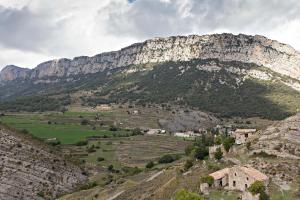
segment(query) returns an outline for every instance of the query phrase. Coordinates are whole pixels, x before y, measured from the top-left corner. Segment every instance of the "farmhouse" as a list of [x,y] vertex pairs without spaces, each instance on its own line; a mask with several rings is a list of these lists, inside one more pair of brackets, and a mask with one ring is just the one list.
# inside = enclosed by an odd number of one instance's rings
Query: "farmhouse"
[[265,185],[267,185],[269,181],[268,177],[264,174],[257,170],[251,167],[245,166],[235,166],[231,168],[226,168],[215,172],[209,175],[214,178],[214,186],[217,187],[225,187],[225,189],[234,190],[245,191],[250,185],[256,181],[261,181],[265,183]]
[[246,143],[249,138],[249,137],[253,136],[256,131],[256,129],[236,129],[232,134],[232,135],[235,139],[235,143],[238,144],[242,144]]
[[174,133],[174,136],[188,138],[193,137],[197,137],[201,136],[201,133],[195,133],[192,131],[188,131],[186,132],[178,132]]
[[166,130],[160,129],[148,129],[147,131],[146,129],[146,134],[149,135],[153,135],[166,134]]

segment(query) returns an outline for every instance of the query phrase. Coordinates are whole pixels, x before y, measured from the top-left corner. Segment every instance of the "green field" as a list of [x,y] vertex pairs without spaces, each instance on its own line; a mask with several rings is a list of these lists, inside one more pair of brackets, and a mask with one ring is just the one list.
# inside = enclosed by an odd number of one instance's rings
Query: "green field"
[[[85,139],[90,136],[108,136],[124,134],[129,132],[121,130],[119,131],[109,131],[107,127],[102,127],[96,122],[92,121],[96,113],[70,113],[72,112],[64,114],[58,113],[32,114],[33,113],[25,114],[19,114],[7,115],[0,118],[1,122],[19,130],[26,129],[31,134],[41,139],[56,138],[63,144],[73,144],[77,142]],[[91,124],[85,125],[81,125],[82,118],[77,117],[80,116],[91,121]]]

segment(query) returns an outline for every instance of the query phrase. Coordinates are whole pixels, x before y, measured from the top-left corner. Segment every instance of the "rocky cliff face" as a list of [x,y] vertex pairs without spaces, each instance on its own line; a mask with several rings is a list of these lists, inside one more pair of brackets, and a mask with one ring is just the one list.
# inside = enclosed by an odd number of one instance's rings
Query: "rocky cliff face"
[[[262,36],[256,36],[224,34],[215,34],[199,36],[195,35],[187,36],[181,36],[165,38],[156,38],[140,43],[134,44],[119,51],[104,53],[91,57],[84,56],[82,57],[77,57],[72,60],[66,59],[53,60],[40,64],[29,73],[27,72],[23,76],[1,75],[1,81],[10,81],[17,77],[25,77],[29,74],[31,79],[43,79],[49,77],[66,77],[74,75],[94,73],[108,69],[116,68],[131,65],[135,65],[149,63],[155,63],[169,61],[186,61],[194,59],[201,59],[216,58],[222,61],[238,61],[248,63],[254,63],[258,65],[267,67],[274,71],[294,78],[300,80],[300,54],[291,47],[287,45],[266,38]],[[10,74],[9,71],[14,75],[14,71],[9,68],[5,68],[2,73]]]
[[32,141],[25,137],[0,125],[0,199],[6,200],[27,199],[37,200],[52,199],[67,192],[71,192],[79,183],[84,182],[86,178],[82,173],[80,168],[60,157],[53,154],[48,148],[36,141]]
[[22,68],[12,65],[8,65],[10,66],[7,66],[1,71],[0,76],[0,82],[3,81],[10,81],[18,79],[25,79],[30,77],[31,71],[30,69]]

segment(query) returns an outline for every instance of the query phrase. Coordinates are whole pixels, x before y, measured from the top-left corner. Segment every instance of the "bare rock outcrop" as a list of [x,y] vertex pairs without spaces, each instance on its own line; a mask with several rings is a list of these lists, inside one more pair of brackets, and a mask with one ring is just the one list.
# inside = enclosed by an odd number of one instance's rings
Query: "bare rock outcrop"
[[[64,58],[65,59],[54,60],[42,63],[30,71],[30,78],[35,80],[50,77],[67,77],[75,75],[94,73],[109,69],[133,65],[171,61],[188,61],[194,59],[208,59],[215,58],[221,61],[238,61],[248,63],[254,63],[260,66],[264,66],[278,73],[300,80],[300,54],[288,45],[282,44],[278,42],[262,36],[252,36],[240,34],[239,35],[227,34],[214,34],[201,36],[193,35],[151,39],[144,42],[131,45],[118,51],[104,53],[91,57],[84,56],[74,58],[73,60]],[[6,81],[14,80],[14,76],[3,76],[1,80]]]
[[35,200],[52,199],[67,192],[71,192],[79,184],[85,181],[86,177],[81,169],[75,165],[51,152],[51,150],[46,146],[37,141],[29,139],[29,136],[24,136],[0,125],[0,199],[11,200]]

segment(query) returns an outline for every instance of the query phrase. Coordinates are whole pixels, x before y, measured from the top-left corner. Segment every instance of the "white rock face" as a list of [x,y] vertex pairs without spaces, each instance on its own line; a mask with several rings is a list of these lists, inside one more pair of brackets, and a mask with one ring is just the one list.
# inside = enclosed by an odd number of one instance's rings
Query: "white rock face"
[[[41,79],[47,77],[66,77],[79,74],[95,73],[107,69],[117,68],[134,64],[138,64],[153,63],[169,61],[188,61],[194,59],[204,59],[215,58],[221,61],[239,61],[247,63],[253,63],[267,67],[274,71],[294,78],[300,80],[300,54],[291,47],[273,40],[268,39],[262,36],[256,36],[224,34],[213,34],[200,36],[194,35],[152,39],[141,43],[134,44],[119,51],[104,53],[91,57],[84,56],[74,58],[73,60],[65,59],[54,60],[39,64],[36,68],[32,70],[30,78],[35,79]],[[13,78],[3,78],[2,80],[8,81]]]

